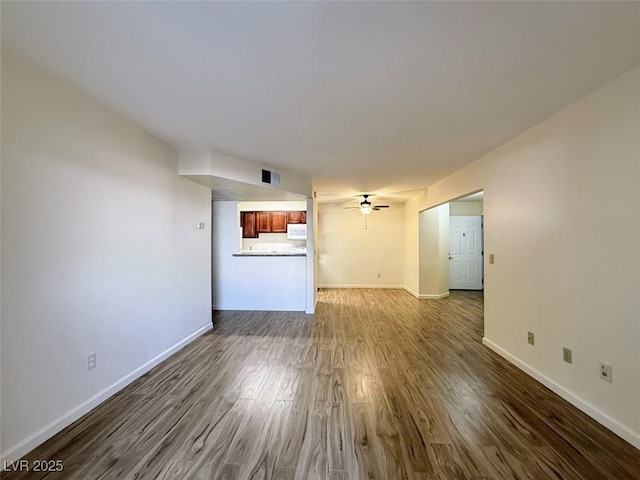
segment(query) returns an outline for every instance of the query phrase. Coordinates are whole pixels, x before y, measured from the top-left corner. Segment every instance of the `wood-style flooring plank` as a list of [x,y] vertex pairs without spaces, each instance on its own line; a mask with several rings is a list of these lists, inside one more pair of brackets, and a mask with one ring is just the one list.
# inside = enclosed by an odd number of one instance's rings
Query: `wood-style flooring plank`
[[[271,408],[270,414],[259,433],[259,437],[254,448],[249,451],[241,470],[242,478],[276,478],[288,473],[276,466],[277,455],[279,446],[283,440],[283,432],[292,402],[286,401],[275,401]],[[290,468],[290,473],[295,474],[295,470]],[[254,435],[259,432],[253,432]]]
[[353,430],[353,441],[355,461],[356,463],[353,469],[353,477],[356,478],[378,479],[387,478],[386,471],[385,458],[382,445],[377,437],[370,405],[365,403],[354,403],[352,406]]
[[349,400],[348,390],[345,384],[345,375],[343,369],[339,368],[334,368],[332,373],[331,380],[330,406],[328,432],[328,463],[330,471],[345,471],[352,472],[356,470],[355,455],[353,441],[352,412],[352,406]]

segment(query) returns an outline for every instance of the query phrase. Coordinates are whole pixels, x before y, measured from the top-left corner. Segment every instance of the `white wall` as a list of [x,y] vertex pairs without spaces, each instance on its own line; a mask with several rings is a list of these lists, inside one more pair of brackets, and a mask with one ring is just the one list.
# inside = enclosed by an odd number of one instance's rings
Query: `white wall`
[[266,252],[272,252],[272,251],[288,253],[293,248],[305,248],[307,243],[306,240],[289,240],[286,233],[260,233],[258,238],[247,238],[241,239],[241,251]]
[[307,211],[307,200],[300,200],[298,201],[242,201],[237,203],[240,211]]
[[274,188],[278,191],[288,192],[310,198],[312,191],[312,183],[310,178],[304,177],[272,167],[263,165],[219,152],[207,150],[199,151],[181,151],[179,155],[179,174],[209,186],[213,178],[229,180],[233,182],[240,182],[234,186],[240,188],[240,184],[262,186],[262,168],[278,173],[280,177],[279,185],[272,187],[268,185],[268,189]]
[[425,193],[421,193],[406,201],[404,205],[404,240],[403,244],[404,250],[404,288],[413,295],[419,297],[419,283],[420,279],[419,260],[419,213],[420,215],[419,206]]
[[449,295],[449,272],[448,268],[449,244],[449,204],[444,204],[419,213],[419,293],[418,298],[435,299],[443,298]]
[[317,202],[315,198],[316,195],[314,190],[313,198],[307,198],[307,241],[306,246],[307,250],[306,263],[307,274],[306,279],[306,308],[305,312],[309,314],[314,314],[317,300],[318,280],[317,255],[317,231],[316,226],[318,225]]
[[[209,243],[210,191],[177,175],[177,152],[72,88],[3,53],[2,62],[2,341],[2,431],[3,459],[17,458],[80,416],[197,335],[211,328]],[[97,353],[97,368],[86,370],[87,355]],[[206,221],[207,229],[195,229],[196,221]]]
[[[640,238],[640,67],[636,67],[435,185],[413,203],[414,213],[474,191],[484,190],[485,253],[495,253],[495,265],[485,264],[485,343],[629,441],[640,447],[640,253],[638,246]],[[612,363],[614,382],[610,384],[598,378],[599,361]],[[413,244],[406,256],[408,264],[418,263],[418,249]],[[573,350],[573,365],[562,362],[562,346]],[[536,336],[535,348],[527,344],[526,334],[530,329]]]
[[483,215],[483,202],[461,201],[463,202],[452,202],[449,204],[450,210],[450,216],[462,216]]
[[212,208],[212,296],[213,308],[217,310],[258,310],[307,311],[307,258],[302,256],[254,257],[241,257],[233,256],[238,250],[239,211],[237,202],[229,201],[215,201]]
[[[328,204],[319,204],[318,221],[319,281],[320,287],[385,287],[402,288],[404,279],[403,261],[404,257],[404,205],[391,203],[390,208],[373,212],[366,218],[357,210],[345,210],[342,205]],[[365,230],[365,219],[368,225]]]

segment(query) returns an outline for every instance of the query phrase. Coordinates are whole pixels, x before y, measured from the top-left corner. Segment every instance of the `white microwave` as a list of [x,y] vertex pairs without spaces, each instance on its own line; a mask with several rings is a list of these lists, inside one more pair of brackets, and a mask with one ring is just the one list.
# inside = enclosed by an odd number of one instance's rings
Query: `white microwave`
[[307,240],[307,224],[287,224],[287,239],[292,240]]

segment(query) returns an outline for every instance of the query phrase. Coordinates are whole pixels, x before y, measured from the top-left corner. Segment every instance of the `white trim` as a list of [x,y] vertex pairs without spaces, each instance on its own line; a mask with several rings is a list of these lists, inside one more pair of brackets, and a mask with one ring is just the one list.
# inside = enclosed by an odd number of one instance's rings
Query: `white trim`
[[313,314],[315,313],[315,309],[317,305],[317,295],[315,295],[314,301],[312,305],[307,307],[305,311],[306,314]]
[[351,288],[358,289],[405,289],[402,285],[373,285],[363,284],[322,284],[317,288],[342,288],[347,289]]
[[405,286],[404,289],[406,291],[413,296],[418,299],[440,299],[448,297],[451,293],[449,291],[439,294],[433,294],[435,295],[427,294],[419,294]]
[[313,307],[309,310],[305,311],[306,314],[315,314],[315,310],[317,309],[318,297],[318,293],[317,295],[318,288],[314,288],[314,298]]
[[294,308],[296,309],[288,308],[249,308],[242,306],[231,306],[227,307],[220,307],[214,308],[214,311],[234,311],[257,312],[293,312],[308,313],[306,310],[306,306],[302,308]]
[[167,349],[158,355],[82,403],[56,419],[41,429],[7,450],[0,455],[1,461],[6,462],[14,461],[20,458],[59,432],[140,377],[157,365],[203,334],[212,329],[213,324],[209,323]]
[[418,295],[419,300],[420,299],[440,299],[445,298],[450,296],[450,292],[449,291],[439,294],[429,295],[431,294],[422,294]]
[[414,297],[417,298],[419,298],[419,294],[406,286],[404,286],[403,289]]
[[485,337],[483,337],[482,343],[489,348],[554,392],[620,437],[634,446],[640,449],[640,433],[619,422],[592,405],[582,398],[568,390],[526,363],[520,360]]

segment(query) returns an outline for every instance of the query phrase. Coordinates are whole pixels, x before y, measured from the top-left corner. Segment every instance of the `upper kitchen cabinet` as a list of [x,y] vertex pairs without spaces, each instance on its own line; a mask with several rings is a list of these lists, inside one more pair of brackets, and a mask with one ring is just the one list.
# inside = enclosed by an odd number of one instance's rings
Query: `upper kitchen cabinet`
[[256,212],[257,226],[257,233],[286,233],[287,229],[287,212],[260,211]]
[[271,212],[271,233],[287,233],[287,212]]
[[256,212],[255,211],[257,223],[257,233],[271,233],[272,229],[272,219],[271,212],[260,211]]
[[243,238],[257,238],[260,233],[287,233],[287,224],[306,224],[306,211],[243,211],[241,214],[241,224],[243,231]]
[[304,211],[290,211],[288,212],[287,213],[287,223],[290,224],[306,224],[306,212]]
[[246,212],[241,212],[241,225],[243,234],[243,238],[257,238],[258,234],[256,220],[256,212],[244,211]]

